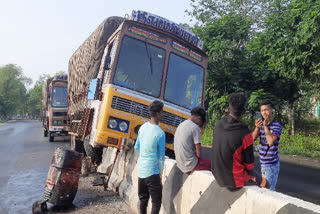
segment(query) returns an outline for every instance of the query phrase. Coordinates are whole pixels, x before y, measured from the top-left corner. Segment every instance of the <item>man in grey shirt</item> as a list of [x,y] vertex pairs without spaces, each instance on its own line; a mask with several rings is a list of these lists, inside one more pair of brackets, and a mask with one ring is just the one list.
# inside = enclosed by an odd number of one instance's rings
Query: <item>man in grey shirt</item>
[[204,125],[206,121],[206,114],[204,109],[200,107],[196,107],[191,110],[191,117],[180,124],[177,128],[175,133],[174,142],[174,149],[176,160],[177,165],[180,170],[185,173],[197,170],[211,170],[211,161],[206,159],[201,158],[201,137],[200,130]]

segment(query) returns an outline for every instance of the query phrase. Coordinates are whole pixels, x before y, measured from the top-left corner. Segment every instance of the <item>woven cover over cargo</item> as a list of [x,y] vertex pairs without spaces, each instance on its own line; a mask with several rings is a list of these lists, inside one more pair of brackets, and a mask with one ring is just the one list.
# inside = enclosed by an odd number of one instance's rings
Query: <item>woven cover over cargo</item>
[[108,39],[125,19],[121,17],[109,17],[101,23],[98,27],[80,47],[76,51],[72,56],[69,61],[69,65],[68,72],[69,80],[68,85],[69,103],[68,114],[73,119],[81,119],[81,114],[86,107],[87,103],[87,94],[91,79],[96,78],[98,74],[104,50]]
[[42,98],[43,96],[42,102],[42,106],[43,110],[47,110],[48,106],[48,100],[49,86],[52,80],[53,80],[53,76],[52,78],[47,79],[43,85],[42,90]]

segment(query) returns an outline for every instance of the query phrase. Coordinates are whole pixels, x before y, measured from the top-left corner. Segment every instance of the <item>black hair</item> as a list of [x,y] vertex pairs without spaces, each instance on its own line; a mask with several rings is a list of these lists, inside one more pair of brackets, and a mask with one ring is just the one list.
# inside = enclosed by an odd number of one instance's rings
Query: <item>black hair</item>
[[232,114],[233,114],[238,117],[245,113],[246,97],[241,93],[234,93],[229,96],[229,108]]
[[266,105],[268,105],[272,110],[274,107],[271,101],[269,100],[263,100],[260,104],[260,109],[261,107],[261,106]]
[[202,123],[205,124],[206,122],[206,114],[205,110],[201,107],[194,107],[191,111],[191,115],[196,116],[200,116]]
[[153,101],[149,107],[149,112],[151,116],[151,117],[155,117],[156,115],[156,113],[158,113],[162,111],[163,109],[164,104],[160,101],[157,100]]

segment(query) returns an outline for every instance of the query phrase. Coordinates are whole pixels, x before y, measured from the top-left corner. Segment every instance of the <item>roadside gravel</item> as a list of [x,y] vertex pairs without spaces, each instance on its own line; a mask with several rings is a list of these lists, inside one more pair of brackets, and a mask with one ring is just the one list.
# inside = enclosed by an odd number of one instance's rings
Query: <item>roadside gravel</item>
[[91,182],[95,179],[94,175],[91,175],[87,177],[82,177],[80,178],[78,191],[73,203],[75,206],[66,210],[60,210],[54,207],[49,207],[49,213],[66,213],[87,214],[98,214],[102,213],[107,214],[133,214],[129,207],[120,196],[116,193],[112,191],[104,191],[103,186],[92,186]]

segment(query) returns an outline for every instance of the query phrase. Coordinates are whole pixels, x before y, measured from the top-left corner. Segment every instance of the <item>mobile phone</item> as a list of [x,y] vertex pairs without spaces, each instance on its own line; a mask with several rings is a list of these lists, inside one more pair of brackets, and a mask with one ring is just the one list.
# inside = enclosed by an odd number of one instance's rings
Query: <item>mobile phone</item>
[[255,112],[255,120],[261,119],[262,121],[265,119],[261,116],[263,115],[259,112]]

